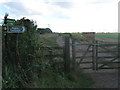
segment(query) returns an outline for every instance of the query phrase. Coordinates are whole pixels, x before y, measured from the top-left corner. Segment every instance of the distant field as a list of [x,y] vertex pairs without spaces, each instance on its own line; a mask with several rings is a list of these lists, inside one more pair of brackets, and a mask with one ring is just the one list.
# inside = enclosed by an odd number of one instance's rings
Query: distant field
[[120,34],[120,33],[96,33],[96,37],[105,38],[118,39],[118,38]]
[[[114,39],[118,39],[118,38],[120,35],[120,33],[95,33],[95,37],[102,38],[107,38]],[[80,39],[84,37],[81,37],[81,33],[72,33],[73,37],[75,37],[77,40],[79,38]]]

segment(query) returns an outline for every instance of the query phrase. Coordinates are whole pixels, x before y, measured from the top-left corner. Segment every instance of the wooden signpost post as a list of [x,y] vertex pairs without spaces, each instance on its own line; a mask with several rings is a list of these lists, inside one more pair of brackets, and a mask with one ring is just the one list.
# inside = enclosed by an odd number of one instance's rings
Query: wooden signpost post
[[13,24],[17,21],[15,19],[11,19],[7,18],[8,16],[8,14],[6,14],[4,18],[4,25],[3,23],[2,28],[3,36],[2,34],[3,40],[3,52],[4,56],[2,57],[7,57],[2,59],[5,60],[8,64],[9,65],[11,66],[9,67],[13,67],[13,70],[17,70],[15,69],[18,61],[17,50],[17,44],[16,46],[17,42],[17,39],[18,33],[24,33],[25,31],[25,27],[23,26],[16,26]]
[[3,32],[6,31],[6,33],[24,33],[25,31],[25,27],[23,26],[16,26],[13,24],[17,21],[15,19],[11,19],[7,18],[8,16],[8,14],[6,14],[4,18],[4,22],[3,26],[4,26]]

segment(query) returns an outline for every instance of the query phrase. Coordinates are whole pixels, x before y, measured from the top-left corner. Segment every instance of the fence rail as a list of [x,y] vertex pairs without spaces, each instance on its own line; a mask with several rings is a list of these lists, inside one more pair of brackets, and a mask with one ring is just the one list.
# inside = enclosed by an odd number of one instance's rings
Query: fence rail
[[45,49],[43,50],[48,49],[46,50],[51,49],[64,49],[61,47],[39,47],[39,49]]
[[[116,66],[109,66],[108,64],[120,63],[119,61],[114,61],[119,58],[117,51],[118,52],[117,48],[120,46],[117,44],[105,44],[101,43],[103,44],[96,42],[98,41],[95,41],[92,43],[79,44],[78,42],[77,45],[73,39],[71,44],[69,36],[65,36],[64,40],[65,44],[64,47],[39,47],[40,50],[48,50],[49,52],[49,54],[45,54],[44,57],[50,57],[51,59],[55,57],[59,57],[63,58],[64,62],[64,68],[65,72],[70,72],[71,68],[71,65],[70,65],[72,62],[72,69],[75,70],[75,68],[82,64],[89,64],[93,65],[91,67],[89,66],[85,67],[81,67],[79,68],[86,69],[91,69],[95,70],[102,69],[106,69],[119,68],[118,66],[114,67]],[[57,53],[53,54],[52,51],[53,50],[62,50],[63,52],[63,54],[55,54]],[[85,46],[84,48],[86,49],[82,49],[82,50],[78,48],[77,50],[76,47],[83,47],[81,46]],[[105,60],[101,62],[100,62],[101,60],[99,59],[112,59],[108,61],[106,60]],[[83,60],[86,58],[87,59],[92,59],[88,61]],[[84,53],[81,56],[77,53]],[[100,54],[104,54],[106,56],[100,56]],[[109,52],[111,55],[110,57],[108,54]],[[40,58],[42,57],[38,57],[36,58]],[[79,61],[75,61],[77,60],[79,59]],[[69,49],[72,48],[72,50]],[[113,48],[115,47],[116,49]],[[76,55],[78,54],[79,56]],[[71,57],[72,54],[72,59]],[[112,50],[111,48],[112,46]],[[90,55],[87,55],[88,54]]]
[[[118,51],[119,53],[118,49],[119,45],[118,43],[112,44],[97,43],[99,42],[97,41],[95,41],[91,44],[92,43],[88,44],[78,44],[80,43],[75,44],[75,40],[74,43],[70,44],[70,46],[74,47],[74,48],[86,46],[86,49],[85,50],[81,49],[77,49],[76,52],[73,50],[75,53],[83,53],[82,56],[78,56],[74,55],[75,60],[76,59],[80,59],[79,63],[78,61],[78,66],[81,64],[86,64],[91,63],[92,65],[92,67],[85,67],[83,68],[97,70],[100,69],[105,69],[107,66],[107,69],[118,68],[116,67],[120,68],[118,66],[114,67],[115,66],[109,66],[109,64],[120,63],[119,61],[115,62],[114,61],[119,58]],[[105,62],[103,63],[99,63],[100,59],[104,59],[102,58],[106,59],[103,61],[106,61],[106,64]],[[90,61],[84,61],[85,57],[87,59],[88,57],[88,59],[92,58],[92,60]],[[92,55],[86,55],[88,52],[89,54],[92,53]],[[109,61],[109,62],[105,60],[108,59],[112,59],[110,60]],[[99,55],[102,54],[104,55]],[[80,67],[82,68],[84,67]],[[100,65],[101,64],[103,65]]]

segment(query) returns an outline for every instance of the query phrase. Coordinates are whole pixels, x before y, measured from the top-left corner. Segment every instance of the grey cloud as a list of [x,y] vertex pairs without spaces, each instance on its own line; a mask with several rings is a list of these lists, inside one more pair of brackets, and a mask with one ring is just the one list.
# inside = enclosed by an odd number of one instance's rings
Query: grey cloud
[[62,8],[72,8],[73,7],[73,3],[71,2],[53,2],[53,5],[56,5]]
[[[73,3],[72,2],[68,2],[67,0],[63,2],[62,0],[61,1],[59,0],[59,2],[56,1],[58,0],[50,0],[52,1],[48,0],[44,0],[44,4],[45,3],[49,5],[55,5],[60,7],[63,8],[68,8],[66,9],[71,8],[73,7]],[[52,12],[52,17],[62,19],[69,19],[70,18],[69,15],[67,15],[62,12],[58,10],[55,10],[51,8],[48,9]],[[54,6],[54,7],[55,7],[56,6]]]
[[[11,12],[16,14],[25,15],[34,15],[41,14],[41,13],[30,10],[25,7],[22,3],[16,2],[7,2],[2,4],[4,5],[2,6],[6,6],[9,7]],[[29,13],[29,11],[30,11],[30,12]]]
[[13,12],[22,13],[20,12],[24,13],[22,12],[26,13],[27,11],[24,6],[20,3],[16,2],[7,2],[2,5],[6,6]]
[[[17,16],[25,16],[29,15],[27,16],[32,15],[44,15],[42,13],[32,10],[29,9],[25,7],[22,3],[16,2],[8,2],[1,4],[5,7],[3,8],[8,7],[9,9],[7,10],[11,10],[9,12]],[[52,12],[52,17],[63,19],[68,19],[69,17],[70,16],[66,15],[60,11],[54,10],[51,9],[53,8],[49,8],[49,11]],[[63,8],[70,8],[71,6],[69,2],[53,2],[50,4],[55,5],[57,5]]]
[[71,8],[75,5],[71,2],[66,0],[67,1],[59,1],[59,2],[56,0],[51,1],[47,0],[45,0],[43,1],[47,4],[54,5],[58,6],[62,8]]

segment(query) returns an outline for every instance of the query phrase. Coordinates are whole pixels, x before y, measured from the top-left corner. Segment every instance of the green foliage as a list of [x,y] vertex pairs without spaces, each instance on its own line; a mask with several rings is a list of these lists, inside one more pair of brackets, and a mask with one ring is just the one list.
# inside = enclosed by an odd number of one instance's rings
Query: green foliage
[[14,73],[13,72],[11,69],[6,66],[3,68],[4,77],[6,78],[3,78],[2,82],[3,80],[2,84],[3,82],[3,88],[9,88],[14,87],[12,88],[17,88],[16,82],[17,84],[18,80],[16,78],[16,74]]
[[[62,58],[54,57],[45,57],[45,54],[49,54],[50,52],[50,50],[46,50],[46,51],[43,50],[39,47],[47,46],[51,47],[53,46],[57,46],[56,40],[58,35],[48,34],[40,35],[36,34],[36,30],[37,26],[33,24],[35,23],[34,22],[29,20],[30,19],[26,19],[22,18],[24,19],[19,20],[14,24],[17,25],[24,25],[26,29],[26,31],[22,34],[14,34],[8,35],[8,43],[9,47],[5,47],[6,52],[2,52],[4,53],[3,68],[3,88],[34,88],[32,87],[39,88],[79,88],[88,87],[93,83],[91,79],[89,77],[82,73],[82,71],[77,70],[68,74],[65,74],[64,71],[64,62]],[[58,50],[52,50],[52,53],[55,54],[59,54],[63,53],[62,51]]]
[[34,83],[34,87],[39,88],[85,88],[89,87],[94,83],[91,78],[87,75],[85,74],[80,70],[73,71],[68,74],[61,73],[60,75],[60,73],[56,73],[49,69],[46,69],[39,75],[34,76],[36,77],[36,79]]
[[[19,20],[14,24],[17,25],[24,25],[26,29],[25,33],[21,34],[10,34],[6,35],[10,38],[7,38],[7,47],[5,47],[6,52],[3,52],[5,57],[3,61],[3,88],[7,88],[22,87],[29,87],[26,85],[32,82],[32,79],[33,69],[30,68],[34,68],[33,65],[34,57],[33,57],[35,53],[35,47],[37,47],[37,45],[36,41],[37,41],[35,36],[36,30],[36,25],[35,27],[34,22],[29,20],[30,19],[26,19],[22,18],[24,19]],[[5,69],[9,67],[11,69]],[[15,82],[19,82],[19,84],[17,83]],[[14,81],[9,81],[12,80]],[[16,77],[17,75],[17,79]]]

